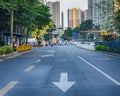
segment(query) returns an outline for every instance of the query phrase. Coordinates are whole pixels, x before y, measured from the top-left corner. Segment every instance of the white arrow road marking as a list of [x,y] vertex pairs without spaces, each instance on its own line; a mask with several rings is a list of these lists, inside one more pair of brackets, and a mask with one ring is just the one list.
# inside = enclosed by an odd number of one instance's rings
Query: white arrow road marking
[[41,62],[41,59],[39,59],[34,62],[38,63]]
[[25,68],[24,72],[28,72],[32,70],[32,69],[36,66],[33,65],[29,66],[26,70]]
[[10,83],[0,90],[0,96],[3,96],[15,86],[18,82],[19,81],[11,81]]
[[110,80],[117,85],[120,86],[120,82],[119,82],[104,72],[95,66],[90,63],[86,60],[80,56],[78,56],[80,59],[90,66],[96,70],[104,76]]
[[52,83],[64,92],[67,92],[68,89],[72,87],[75,83],[75,81],[68,81],[68,74],[66,73],[61,73],[60,80],[59,82],[54,82]]

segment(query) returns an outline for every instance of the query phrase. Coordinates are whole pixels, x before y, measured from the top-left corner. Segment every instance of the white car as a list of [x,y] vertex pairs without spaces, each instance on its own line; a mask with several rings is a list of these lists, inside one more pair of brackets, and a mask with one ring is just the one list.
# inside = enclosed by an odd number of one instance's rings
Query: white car
[[59,45],[64,45],[63,41],[60,41],[59,39],[58,44]]

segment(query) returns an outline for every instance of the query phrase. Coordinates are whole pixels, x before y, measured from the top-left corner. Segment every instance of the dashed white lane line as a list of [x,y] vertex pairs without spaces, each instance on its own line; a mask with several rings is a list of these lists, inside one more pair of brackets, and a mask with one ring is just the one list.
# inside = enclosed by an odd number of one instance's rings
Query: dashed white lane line
[[49,57],[53,57],[55,55],[44,55],[40,57],[44,58]]
[[34,62],[38,63],[41,62],[41,59],[39,59]]
[[119,86],[120,86],[120,82],[116,80],[101,70],[95,66],[90,63],[86,60],[80,56],[78,56],[80,59],[90,66],[96,70],[104,76],[110,80],[115,84]]
[[18,82],[19,81],[11,81],[10,83],[5,86],[5,87],[0,90],[0,96],[3,96],[15,86]]
[[110,58],[98,58],[98,60],[110,60]]
[[28,72],[32,70],[32,69],[36,66],[32,65],[30,66],[24,70],[24,72]]

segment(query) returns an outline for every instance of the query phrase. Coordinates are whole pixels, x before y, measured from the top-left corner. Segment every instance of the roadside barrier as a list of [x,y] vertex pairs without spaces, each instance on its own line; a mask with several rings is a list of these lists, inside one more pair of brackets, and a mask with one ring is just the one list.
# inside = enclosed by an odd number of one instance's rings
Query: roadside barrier
[[19,52],[29,50],[31,50],[32,46],[30,44],[26,44],[24,45],[18,46],[16,47],[16,51]]
[[78,47],[90,50],[95,50],[95,48],[94,44],[80,44],[80,43],[76,45]]

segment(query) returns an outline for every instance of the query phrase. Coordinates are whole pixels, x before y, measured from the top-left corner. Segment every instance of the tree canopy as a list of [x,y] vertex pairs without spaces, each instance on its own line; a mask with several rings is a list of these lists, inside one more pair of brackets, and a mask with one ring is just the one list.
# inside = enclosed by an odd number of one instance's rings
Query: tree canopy
[[50,23],[48,22],[51,22],[50,16],[52,15],[50,14],[49,13],[49,8],[45,5],[39,2],[37,1],[39,0],[0,0],[0,17],[1,15],[0,22],[0,31],[4,32],[5,31],[9,31],[10,27],[10,16],[12,9],[14,12],[14,30],[16,26],[27,28],[27,29],[32,30],[34,28],[40,28],[38,29],[43,28],[41,27]]
[[80,25],[80,30],[91,30],[93,27],[93,21],[91,20],[87,20],[83,21]]
[[66,40],[72,40],[72,34],[73,30],[70,28],[69,28],[65,30],[63,36],[62,37]]

